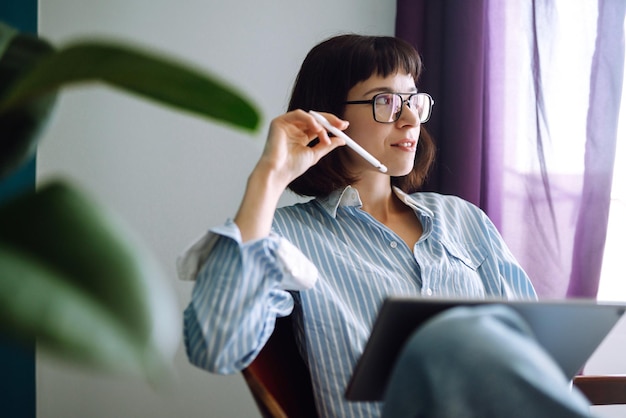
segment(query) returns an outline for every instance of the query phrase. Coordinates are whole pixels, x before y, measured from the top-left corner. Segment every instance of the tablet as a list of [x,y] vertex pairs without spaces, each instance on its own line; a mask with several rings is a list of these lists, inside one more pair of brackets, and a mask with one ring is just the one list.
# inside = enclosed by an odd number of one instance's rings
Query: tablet
[[388,379],[398,356],[405,342],[420,325],[438,313],[455,306],[494,303],[504,304],[514,309],[528,322],[538,341],[554,359],[569,379],[573,378],[582,368],[586,362],[626,310],[626,304],[597,302],[592,300],[526,301],[438,299],[430,299],[411,297],[392,297],[385,300],[382,305],[365,348],[354,370],[345,393],[346,400],[355,401],[379,401],[383,398]]

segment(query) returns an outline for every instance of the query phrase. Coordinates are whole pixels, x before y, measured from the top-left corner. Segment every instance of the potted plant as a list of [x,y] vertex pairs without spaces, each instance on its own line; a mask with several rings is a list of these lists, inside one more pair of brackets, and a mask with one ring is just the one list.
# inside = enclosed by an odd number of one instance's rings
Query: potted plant
[[[43,183],[36,192],[23,194],[0,205],[0,332],[18,340],[37,341],[37,345],[58,355],[87,365],[113,370],[136,373],[153,380],[166,370],[180,339],[179,315],[174,296],[153,257],[118,219],[71,184],[57,180]],[[232,88],[210,75],[166,57],[134,47],[102,41],[82,42],[60,48],[55,47],[42,38],[20,33],[0,21],[0,182],[33,156],[41,132],[51,114],[60,90],[77,83],[100,82],[177,109],[251,131],[258,128],[259,115],[255,107]]]

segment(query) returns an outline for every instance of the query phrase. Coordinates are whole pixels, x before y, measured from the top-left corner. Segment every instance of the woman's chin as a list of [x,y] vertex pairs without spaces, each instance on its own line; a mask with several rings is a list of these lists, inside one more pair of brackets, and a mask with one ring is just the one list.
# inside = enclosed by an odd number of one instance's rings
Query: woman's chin
[[414,167],[413,164],[402,167],[391,167],[387,166],[388,169],[387,174],[391,176],[392,177],[401,177],[410,174]]

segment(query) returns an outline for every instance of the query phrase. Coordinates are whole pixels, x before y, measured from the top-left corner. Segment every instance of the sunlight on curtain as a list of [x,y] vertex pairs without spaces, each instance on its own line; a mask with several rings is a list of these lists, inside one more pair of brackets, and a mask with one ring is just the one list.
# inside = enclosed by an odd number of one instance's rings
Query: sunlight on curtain
[[[626,301],[626,274],[623,261],[626,248],[626,95],[623,91],[620,109],[620,119],[618,127],[618,132],[611,198],[611,205],[609,217],[608,228],[599,289],[598,294],[598,300],[613,301]],[[626,69],[624,75],[626,81]]]
[[[504,190],[502,231],[513,252],[532,278],[541,297],[562,297],[566,294],[571,268],[573,246],[584,174],[587,117],[592,57],[595,49],[596,27],[598,12],[596,3],[579,0],[572,5],[572,0],[556,0],[537,13],[536,22],[539,40],[535,65],[539,71],[541,98],[533,94],[533,74],[526,69],[533,67],[532,47],[524,34],[534,31],[523,22],[532,22],[533,18],[521,16],[528,9],[520,4],[518,11],[508,3],[505,13],[509,49],[505,49],[505,71],[508,75],[503,82],[505,98],[516,98],[513,102],[505,100],[509,107],[504,113],[507,140],[504,144]],[[552,198],[548,199],[539,191],[544,189],[541,162],[537,155],[539,146],[542,150],[548,174]],[[532,119],[536,114],[544,115],[547,121]]]

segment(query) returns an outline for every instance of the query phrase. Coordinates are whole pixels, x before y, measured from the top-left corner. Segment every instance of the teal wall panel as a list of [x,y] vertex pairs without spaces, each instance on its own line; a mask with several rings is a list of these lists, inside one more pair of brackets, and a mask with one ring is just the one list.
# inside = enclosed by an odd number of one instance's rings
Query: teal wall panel
[[[34,418],[36,414],[36,385],[35,362],[35,346],[34,342],[24,345],[16,343],[0,335],[0,416],[5,417]],[[24,32],[37,33],[37,0],[1,0],[0,5],[0,19]],[[0,203],[23,191],[33,190],[35,186],[35,160],[34,158],[9,178],[0,181]]]

